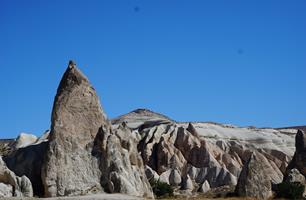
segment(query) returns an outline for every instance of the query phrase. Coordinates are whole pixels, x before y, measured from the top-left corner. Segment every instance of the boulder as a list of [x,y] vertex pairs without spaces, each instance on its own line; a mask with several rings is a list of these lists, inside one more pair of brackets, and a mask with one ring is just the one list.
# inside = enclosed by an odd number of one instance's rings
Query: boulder
[[152,169],[148,166],[146,164],[145,168],[145,172],[146,176],[149,181],[153,180],[157,181],[159,179],[159,175]]
[[194,188],[193,182],[189,175],[188,175],[185,177],[184,178],[182,182],[182,190],[191,190],[191,192]]
[[5,184],[0,182],[0,198],[14,197],[13,196],[13,186],[8,184]]
[[199,192],[204,193],[206,193],[211,189],[210,186],[209,182],[206,180],[201,186],[199,189]]
[[3,197],[33,197],[33,194],[32,185],[29,179],[25,176],[19,177],[15,175],[15,173],[8,169],[6,165],[2,159],[2,157],[0,157],[0,198]]
[[239,177],[238,182],[236,188],[236,192],[239,196],[244,197],[251,197],[261,199],[267,199],[271,197],[272,195],[272,191],[271,178],[269,174],[269,170],[267,170],[267,167],[269,167],[269,163],[265,157],[261,154],[257,152],[253,152],[250,157],[246,164],[245,164]]
[[170,169],[166,171],[161,174],[160,173],[159,180],[161,182],[165,182],[163,183],[171,184],[169,182],[169,178],[172,170]]
[[287,182],[293,183],[294,182],[298,182],[302,184],[305,184],[305,179],[304,175],[301,174],[298,169],[294,168],[295,169],[291,169],[289,170],[287,175],[285,176],[284,181]]
[[181,176],[178,170],[173,169],[170,174],[169,179],[169,181],[170,185],[174,186],[178,186],[181,182],[182,178],[181,180]]

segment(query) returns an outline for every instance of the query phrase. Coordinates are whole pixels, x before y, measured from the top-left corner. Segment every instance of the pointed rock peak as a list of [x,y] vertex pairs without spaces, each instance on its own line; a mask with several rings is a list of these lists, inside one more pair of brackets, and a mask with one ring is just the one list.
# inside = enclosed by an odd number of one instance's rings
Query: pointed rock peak
[[134,110],[126,114],[120,116],[112,120],[112,123],[115,124],[119,124],[123,122],[124,121],[128,124],[132,122],[142,122],[144,123],[148,121],[161,121],[170,122],[174,122],[173,120],[166,116],[156,112],[152,111],[148,109],[136,109],[138,110]]
[[85,84],[90,85],[89,82],[88,78],[78,69],[74,61],[70,60],[68,64],[68,66],[63,76],[57,91],[58,93],[62,90],[65,89],[65,90],[70,88],[74,86],[75,85]]
[[305,131],[303,131],[299,129],[297,132],[295,139],[296,149],[297,152],[301,152],[305,150],[306,148],[306,136],[304,132]]
[[76,67],[76,65],[74,61],[72,60],[70,60],[68,66],[70,69]]
[[[100,176],[101,172],[99,168],[99,163],[97,157],[92,156],[93,144],[96,137],[101,127],[105,127],[108,131],[110,128],[110,124],[103,110],[96,92],[85,76],[71,61],[62,79],[56,95],[52,112],[51,123],[51,130],[47,150],[42,168],[42,173],[41,177],[46,197],[63,196],[70,196],[84,194],[93,188],[98,191],[102,191],[100,183]],[[83,172],[77,174],[74,172]]]
[[137,114],[141,116],[146,116],[151,117],[160,118],[172,121],[169,117],[166,116],[159,113],[153,111],[149,109],[141,108],[142,109],[137,109],[133,111],[132,111],[128,114],[133,114],[131,113]]
[[192,124],[193,123],[189,123],[187,129],[185,129],[193,135],[196,136],[198,136],[198,134],[196,130]]

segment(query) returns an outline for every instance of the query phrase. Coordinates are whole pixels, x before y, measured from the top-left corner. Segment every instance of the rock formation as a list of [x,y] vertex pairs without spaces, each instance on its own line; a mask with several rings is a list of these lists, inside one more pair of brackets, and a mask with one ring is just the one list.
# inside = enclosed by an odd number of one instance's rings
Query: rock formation
[[146,173],[149,179],[153,178],[169,184],[175,187],[180,185],[182,189],[187,188],[186,185],[194,191],[199,191],[205,182],[204,188],[208,185],[213,188],[229,185],[235,186],[243,166],[247,163],[253,151],[258,151],[265,158],[271,182],[276,184],[282,181],[283,175],[294,151],[294,140],[293,133],[288,133],[289,131],[270,129],[242,128],[226,125],[211,123],[180,123],[170,119],[160,114],[144,109],[139,109],[117,118],[112,121],[114,130],[124,122],[125,126],[131,129],[146,168]]
[[4,157],[4,162],[5,161],[9,169],[15,172],[16,175],[21,176],[25,175],[29,178],[33,186],[33,191],[36,196],[43,196],[44,194],[44,190],[41,177],[41,172],[43,161],[43,159],[45,155],[47,146],[47,142],[45,141],[40,143],[37,143],[33,145],[25,146],[22,148],[16,149],[11,153]]
[[101,183],[105,191],[112,193],[122,193],[131,195],[138,196],[153,198],[153,193],[151,187],[145,174],[143,162],[137,150],[136,144],[132,135],[131,130],[123,126],[119,126],[117,129],[113,130],[113,132],[109,132],[105,129],[101,129],[97,136],[95,145],[96,149],[94,151],[96,155],[99,155],[100,159],[100,167],[102,174]]
[[268,167],[269,169],[269,163],[265,157],[259,153],[257,152],[253,152],[250,157],[247,163],[245,164],[239,177],[238,183],[236,187],[236,191],[239,196],[244,197],[253,197],[259,199],[267,199],[271,197],[272,195],[272,190],[271,179],[269,174],[270,170],[266,168]]
[[32,197],[33,195],[32,185],[29,179],[25,176],[19,177],[15,175],[15,173],[8,169],[1,156],[0,157],[0,198],[7,197]]
[[305,131],[299,130],[298,131],[296,135],[295,142],[296,146],[296,150],[292,160],[288,166],[288,171],[294,168],[296,168],[299,172],[305,176],[306,176],[306,136],[304,132]]
[[204,193],[208,192],[209,190],[210,192],[210,186],[207,180],[202,184],[202,185],[199,190],[199,192]]
[[[70,62],[58,88],[53,107],[51,122],[51,130],[38,139],[28,135],[22,135],[10,146],[13,150],[6,154],[4,160],[10,170],[14,171],[16,175],[28,177],[32,182],[35,195],[49,197],[82,195],[105,192],[112,193],[122,193],[144,197],[154,197],[148,180],[158,180],[169,184],[177,189],[181,189],[190,194],[198,191],[204,193],[212,189],[228,186],[232,188],[236,185],[240,195],[261,198],[265,198],[271,195],[271,183],[276,184],[281,182],[288,165],[294,153],[294,141],[295,129],[258,129],[254,127],[247,127],[243,128],[234,126],[207,122],[179,123],[165,116],[146,109],[139,109],[109,121],[102,109],[98,96],[88,80],[80,71],[73,62]],[[300,130],[296,136],[297,144],[297,151],[288,169],[295,169],[305,175],[304,160],[306,149],[304,133]],[[8,195],[13,193],[14,187],[0,181],[0,195]],[[302,178],[292,170],[291,174],[296,179]],[[257,181],[257,177],[264,178],[262,182]],[[255,192],[256,189],[262,190],[261,194]],[[251,185],[252,180],[257,183]],[[28,183],[24,178],[23,183]]]
[[35,143],[36,142],[38,138],[34,135],[30,134],[22,133],[17,137],[16,142],[14,145],[15,148],[17,149],[25,147]]
[[[306,177],[305,179],[306,173],[306,163],[305,165],[306,159],[306,135],[304,131],[300,129],[299,129],[296,135],[295,140],[296,151],[292,159],[287,168],[284,178],[283,182],[290,183],[298,182],[299,183],[305,186],[306,186]],[[303,196],[306,196],[306,187],[305,187]]]
[[103,126],[109,126],[106,117],[101,108],[100,103],[95,91],[90,84],[88,80],[76,67],[74,63],[70,62],[58,88],[53,107],[51,122],[51,129],[48,146],[42,170],[42,180],[46,197],[63,196],[80,195],[88,193],[95,190],[102,191],[100,184],[100,179],[101,173],[99,169],[98,158],[91,156],[93,142],[98,131]]
[[[113,132],[110,123],[104,113],[100,104],[98,96],[86,77],[80,71],[73,62],[70,62],[58,88],[52,113],[51,128],[47,150],[43,164],[41,177],[44,187],[45,196],[62,196],[81,195],[96,192],[102,192],[104,187],[105,191],[110,192],[124,193],[139,196],[145,196],[152,197],[152,192],[144,173],[144,169],[141,158],[139,157],[134,143],[128,137],[122,138],[118,138],[119,129]],[[130,133],[124,133],[129,129],[121,130],[121,135]]]

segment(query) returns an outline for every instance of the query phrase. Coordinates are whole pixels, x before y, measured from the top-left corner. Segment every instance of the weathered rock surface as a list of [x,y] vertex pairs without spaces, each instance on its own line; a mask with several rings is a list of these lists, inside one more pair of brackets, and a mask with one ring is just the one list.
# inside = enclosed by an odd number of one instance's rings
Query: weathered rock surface
[[248,128],[241,128],[229,125],[225,125],[212,123],[179,123],[160,114],[144,109],[139,109],[117,118],[112,121],[114,130],[122,123],[127,127],[131,129],[144,163],[147,169],[148,178],[159,178],[160,181],[168,183],[174,186],[186,184],[184,177],[190,177],[194,189],[199,189],[206,180],[212,189],[226,185],[235,186],[243,166],[248,160],[253,151],[257,151],[266,158],[270,175],[270,179],[276,184],[281,182],[287,166],[294,152],[294,130],[284,129],[286,130]]
[[86,77],[78,69],[73,62],[70,62],[58,88],[52,113],[51,126],[48,145],[42,167],[41,179],[44,186],[44,192],[46,197],[62,196],[70,196],[81,195],[106,191],[112,193],[123,193],[131,195],[152,197],[153,193],[146,177],[142,160],[137,151],[137,147],[133,137],[131,131],[123,125],[118,128],[113,130],[109,121],[104,113],[100,104],[98,96]]
[[8,184],[0,183],[0,198],[11,197],[13,196],[13,186]]
[[32,145],[26,146],[22,148],[17,149],[6,156],[4,157],[4,161],[5,161],[9,169],[13,171],[16,175],[21,176],[25,175],[25,176],[29,178],[33,186],[33,191],[36,196],[43,196],[44,194],[44,188],[42,182],[41,175],[41,171],[44,157],[46,152],[47,146],[48,145],[46,141],[44,142],[39,143]]
[[191,192],[194,188],[193,182],[189,175],[187,175],[187,176],[183,178],[182,185],[182,190],[191,190]]
[[305,180],[305,176],[300,173],[298,169],[294,168],[295,169],[291,169],[287,172],[289,173],[284,177],[284,181],[287,182],[293,183],[294,182],[298,182],[302,184],[305,184],[306,183]]
[[199,190],[199,192],[204,193],[208,192],[209,190],[210,192],[210,188],[211,189],[208,181],[206,180],[201,186]]
[[[156,179],[186,190],[204,192],[219,187],[236,185],[239,177],[252,180],[248,173],[241,174],[242,169],[248,172],[251,165],[257,166],[257,159],[263,159],[264,172],[254,171],[261,177],[263,172],[269,181],[276,184],[281,182],[284,174],[295,150],[294,141],[295,129],[259,129],[252,127],[241,128],[236,126],[202,122],[186,123],[179,123],[163,115],[144,109],[139,109],[115,119],[110,122],[103,111],[96,93],[87,79],[71,61],[58,88],[52,113],[51,130],[40,138],[21,136],[13,146],[14,151],[8,154],[4,159],[8,167],[19,176],[26,176],[31,180],[35,195],[50,197],[59,196],[70,196],[104,192],[117,193],[125,193],[130,195],[152,197],[152,191],[147,179]],[[304,158],[306,146],[304,133],[300,131],[297,135],[297,151],[288,169],[296,168],[305,176]],[[6,195],[11,193],[10,185],[2,185],[0,192]],[[262,194],[268,196],[268,191]],[[244,191],[251,191],[256,188]]]
[[31,134],[21,133],[17,138],[14,147],[17,149],[25,147],[35,143],[38,139],[37,136]]
[[53,107],[51,123],[51,129],[48,146],[42,169],[42,180],[46,197],[82,195],[94,191],[102,191],[100,184],[100,179],[101,173],[99,169],[98,159],[91,154],[94,139],[101,126],[109,126],[106,117],[101,108],[98,96],[86,77],[77,69],[74,63],[70,62],[58,88]]
[[96,143],[95,146],[99,149],[95,149],[95,154],[100,155],[100,168],[102,173],[101,182],[103,187],[107,192],[114,193],[122,193],[137,196],[147,197],[152,198],[153,194],[151,187],[145,174],[144,167],[142,160],[137,150],[136,144],[132,136],[132,132],[127,128],[123,126],[119,126],[114,132],[109,132],[105,129],[101,129],[96,139]]
[[306,176],[306,135],[304,131],[300,130],[298,130],[298,131],[295,138],[296,150],[294,155],[289,165],[288,166],[288,171],[294,168],[296,168],[299,172],[305,176]]
[[0,198],[3,197],[32,197],[33,195],[32,185],[29,179],[25,176],[19,177],[15,175],[15,173],[8,169],[6,165],[2,159],[2,157],[0,157]]
[[257,152],[253,152],[250,157],[247,163],[245,164],[239,177],[236,189],[237,194],[242,197],[253,197],[259,199],[267,199],[271,197],[272,195],[272,189],[271,180],[268,167],[269,169],[269,163],[265,157],[259,153]]
[[[306,171],[306,163],[305,165],[306,159],[306,135],[304,131],[299,129],[296,135],[295,140],[296,150],[294,155],[286,170],[286,171],[283,182],[290,183],[296,182],[300,183],[305,186],[306,186],[306,177],[305,179]],[[306,196],[306,188],[305,188],[303,196]]]

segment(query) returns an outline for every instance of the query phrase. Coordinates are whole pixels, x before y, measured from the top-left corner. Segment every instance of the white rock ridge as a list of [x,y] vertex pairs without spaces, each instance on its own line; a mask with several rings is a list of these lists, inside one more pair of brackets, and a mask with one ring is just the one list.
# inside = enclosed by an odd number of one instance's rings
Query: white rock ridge
[[193,188],[193,191],[207,190],[208,186],[213,188],[225,185],[236,185],[242,168],[247,161],[252,152],[257,151],[261,153],[267,160],[269,164],[269,168],[274,170],[270,180],[274,183],[279,183],[281,182],[287,166],[293,155],[295,149],[294,140],[295,131],[291,130],[261,129],[248,127],[244,128],[224,124],[198,122],[192,123],[179,123],[164,116],[146,109],[139,109],[117,118],[112,121],[114,129],[124,122],[127,127],[133,130],[131,135],[136,139],[139,153],[140,152],[146,167],[148,178],[159,179],[174,186],[179,185],[183,188]]

